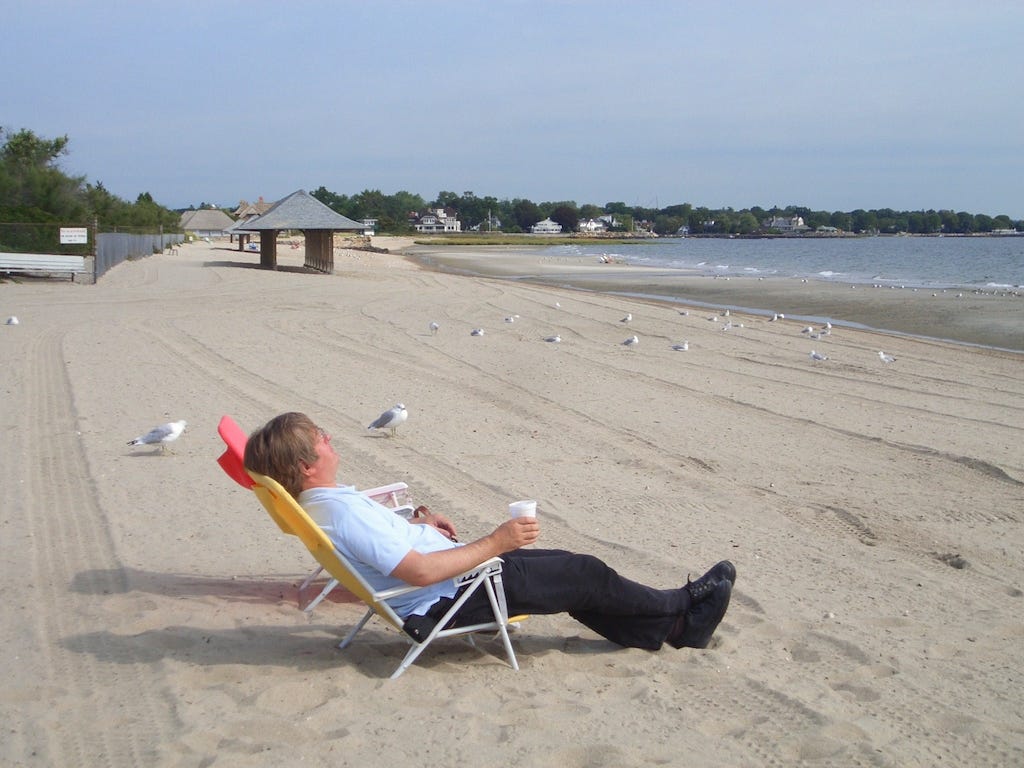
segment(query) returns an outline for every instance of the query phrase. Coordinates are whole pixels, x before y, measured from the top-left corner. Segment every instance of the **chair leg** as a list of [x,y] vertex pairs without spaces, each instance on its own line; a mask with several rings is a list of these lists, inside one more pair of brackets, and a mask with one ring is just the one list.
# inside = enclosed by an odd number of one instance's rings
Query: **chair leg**
[[504,604],[504,600],[501,600],[501,607],[499,607],[499,600],[495,592],[495,582],[498,590],[502,590],[500,575],[496,575],[493,580],[486,579],[484,585],[495,616],[499,625],[499,630],[509,663],[515,671],[520,670],[508,632],[507,611]]
[[305,579],[299,587],[300,592],[307,588],[323,570],[323,566],[319,566]]
[[345,649],[352,641],[356,635],[375,613],[372,608],[367,610],[367,611],[362,618],[337,647],[340,649]]
[[316,607],[339,583],[337,580],[332,578],[325,586],[316,598],[309,603],[303,610],[307,614],[311,613]]

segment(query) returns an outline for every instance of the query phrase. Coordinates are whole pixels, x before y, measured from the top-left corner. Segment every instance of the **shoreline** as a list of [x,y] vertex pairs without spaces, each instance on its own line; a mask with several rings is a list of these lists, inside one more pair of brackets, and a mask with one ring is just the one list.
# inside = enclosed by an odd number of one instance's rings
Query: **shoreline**
[[397,237],[392,248],[423,268],[471,276],[495,278],[608,294],[636,300],[722,309],[753,315],[783,314],[789,319],[812,323],[826,322],[878,333],[913,337],[934,341],[975,346],[1001,352],[1024,353],[1024,296],[995,292],[886,287],[800,278],[770,277],[720,277],[689,274],[680,270],[619,264],[595,264],[591,257],[563,256],[555,258],[540,256],[541,247],[520,246],[492,248],[418,245]]

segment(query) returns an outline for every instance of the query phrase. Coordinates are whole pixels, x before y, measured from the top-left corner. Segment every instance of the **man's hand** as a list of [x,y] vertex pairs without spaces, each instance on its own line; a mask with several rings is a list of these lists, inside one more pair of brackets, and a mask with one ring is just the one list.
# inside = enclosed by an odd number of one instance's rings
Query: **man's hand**
[[498,539],[501,552],[506,552],[526,546],[535,542],[539,536],[539,523],[536,517],[520,517],[507,520],[495,530],[494,534]]
[[440,531],[444,535],[452,541],[457,541],[457,533],[453,524],[444,515],[432,513],[426,505],[421,505],[414,510],[414,519],[410,522],[429,525]]

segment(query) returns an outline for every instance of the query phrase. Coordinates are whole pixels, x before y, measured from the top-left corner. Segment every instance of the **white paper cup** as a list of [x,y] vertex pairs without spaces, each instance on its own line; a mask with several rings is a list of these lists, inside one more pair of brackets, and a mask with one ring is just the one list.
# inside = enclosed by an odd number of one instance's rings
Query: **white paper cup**
[[525,517],[536,517],[536,512],[537,502],[534,500],[521,500],[509,504],[509,513],[512,518]]

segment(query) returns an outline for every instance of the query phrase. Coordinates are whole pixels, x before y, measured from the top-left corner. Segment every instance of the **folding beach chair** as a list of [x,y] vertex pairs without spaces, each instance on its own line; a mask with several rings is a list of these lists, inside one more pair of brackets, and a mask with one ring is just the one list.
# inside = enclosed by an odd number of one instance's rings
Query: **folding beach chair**
[[[254,482],[244,468],[244,451],[248,436],[231,417],[224,415],[218,426],[218,432],[227,446],[225,452],[217,459],[218,463],[227,474],[246,489],[252,489]],[[407,503],[408,495],[408,485],[402,481],[362,491],[369,498],[391,508],[394,512],[408,518],[413,517],[413,506]],[[302,594],[324,570],[322,566],[318,566],[300,585],[298,589],[299,607],[309,615],[338,584],[338,579],[329,578],[317,596],[303,607],[302,602]],[[268,513],[283,532],[290,535],[296,535],[276,513],[273,509],[267,508]]]
[[[226,428],[223,418],[219,430],[230,447],[217,461],[226,472],[242,485],[251,489],[282,530],[298,537],[329,575],[367,605],[367,611],[339,645],[340,650],[346,648],[375,614],[395,627],[413,645],[390,678],[397,678],[410,666],[433,640],[444,637],[464,636],[473,644],[473,633],[495,631],[501,636],[508,660],[513,669],[519,669],[508,633],[509,624],[525,617],[509,619],[501,579],[502,560],[495,556],[454,579],[461,592],[426,637],[418,640],[404,631],[404,623],[387,600],[422,589],[411,585],[375,592],[289,493],[273,479],[247,470],[236,460],[244,455],[244,440],[242,453],[237,453],[238,439],[231,426],[234,422],[225,417],[230,423]],[[446,628],[466,600],[479,588],[485,589],[492,611],[493,620],[463,627]]]

